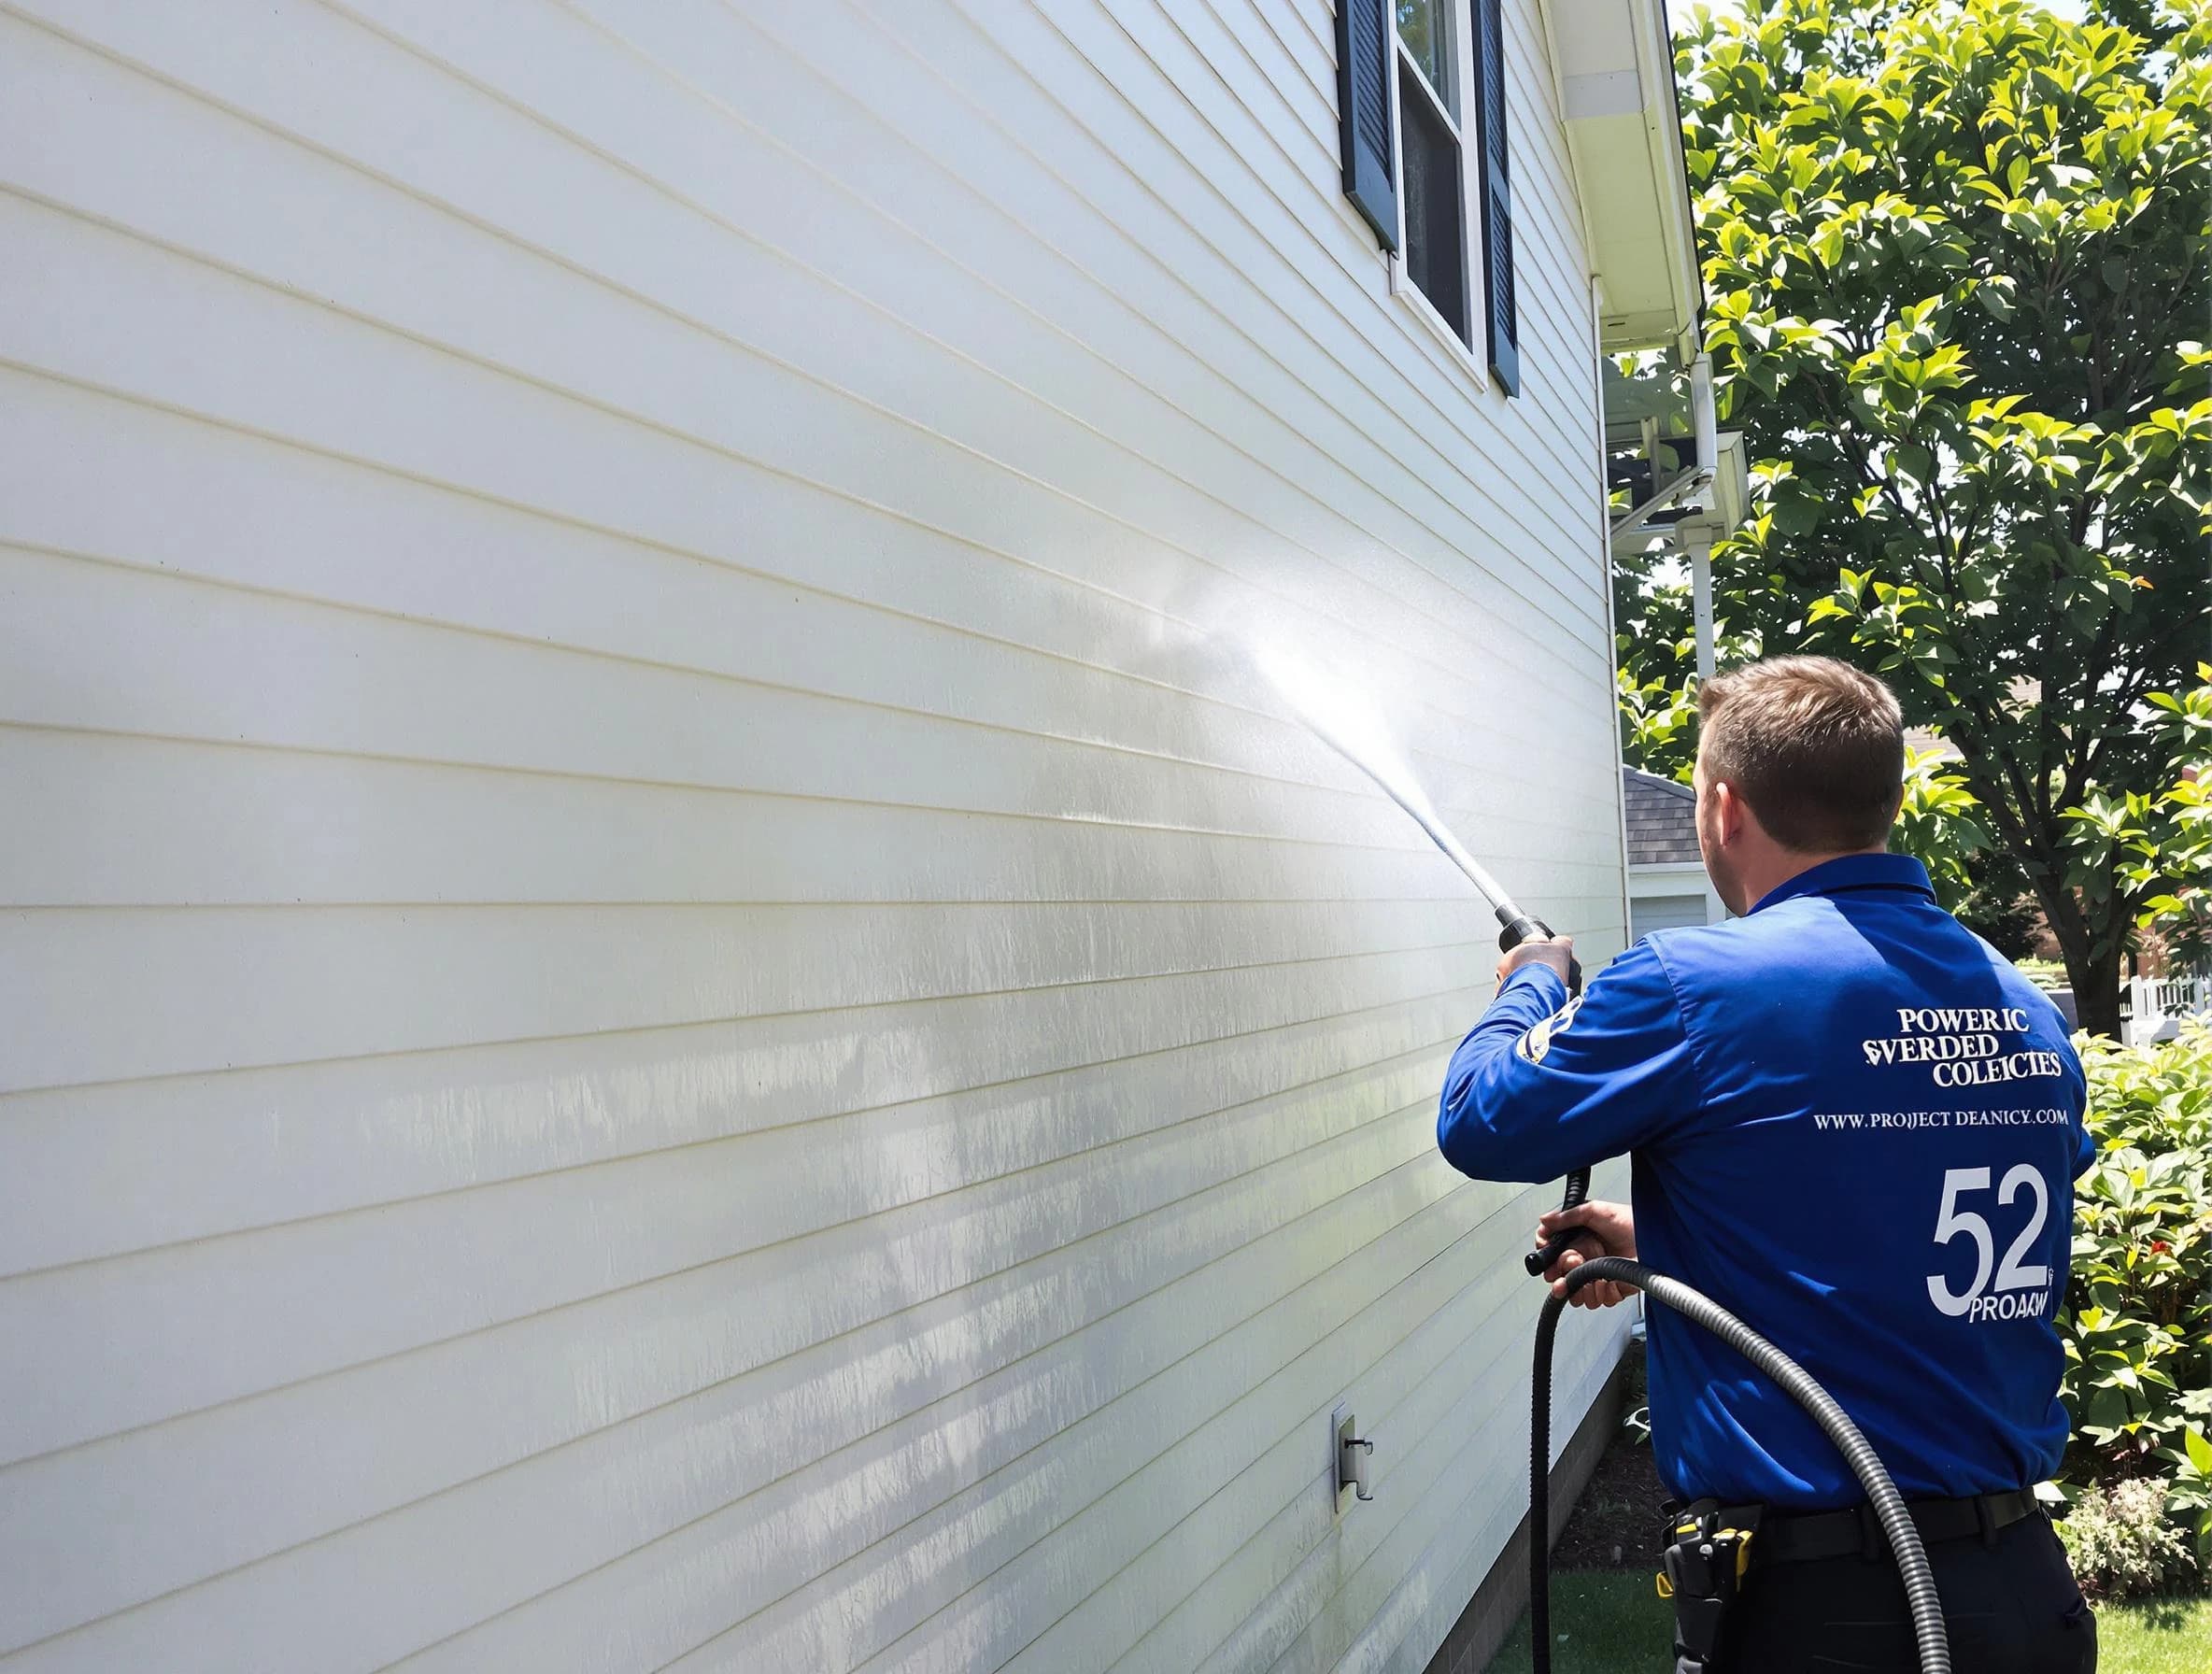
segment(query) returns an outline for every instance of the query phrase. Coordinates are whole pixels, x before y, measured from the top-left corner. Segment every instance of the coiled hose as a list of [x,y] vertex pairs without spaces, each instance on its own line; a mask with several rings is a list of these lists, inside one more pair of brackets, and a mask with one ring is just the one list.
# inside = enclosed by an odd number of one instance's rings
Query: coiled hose
[[1879,1456],[1840,1406],[1795,1362],[1702,1293],[1627,1258],[1607,1256],[1585,1261],[1565,1277],[1566,1296],[1548,1296],[1539,1317],[1534,1350],[1529,1539],[1531,1644],[1533,1674],[1551,1674],[1551,1640],[1549,1609],[1549,1474],[1552,1364],[1557,1322],[1570,1297],[1585,1284],[1606,1280],[1627,1284],[1689,1319],[1737,1352],[1804,1408],[1837,1448],[1865,1490],[1898,1565],[1913,1622],[1922,1674],[1950,1674],[1950,1661],[1940,1601],[1928,1560],[1911,1516]]

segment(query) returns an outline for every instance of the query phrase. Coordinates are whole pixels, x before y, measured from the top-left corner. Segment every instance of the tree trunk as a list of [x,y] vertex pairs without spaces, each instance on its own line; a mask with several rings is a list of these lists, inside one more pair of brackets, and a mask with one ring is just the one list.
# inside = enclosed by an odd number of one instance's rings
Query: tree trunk
[[2030,876],[2060,950],[2073,991],[2079,1028],[2116,1041],[2120,1036],[2120,996],[2121,936],[2105,933],[2106,927],[2089,922],[2080,899],[2051,868],[2030,867]]
[[2084,1029],[2118,1042],[2121,1033],[2120,980],[2120,956],[2117,944],[2103,957],[2090,961],[2085,972],[2077,972],[2072,961],[2068,962],[2069,977],[2074,986],[2078,1025]]

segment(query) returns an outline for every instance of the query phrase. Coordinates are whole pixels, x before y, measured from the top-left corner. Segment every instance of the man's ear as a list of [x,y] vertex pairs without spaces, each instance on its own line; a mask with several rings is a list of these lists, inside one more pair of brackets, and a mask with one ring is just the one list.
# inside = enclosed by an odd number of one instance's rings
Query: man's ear
[[1715,780],[1711,787],[1717,832],[1723,844],[1732,844],[1739,839],[1750,816],[1748,808],[1732,785],[1723,780]]

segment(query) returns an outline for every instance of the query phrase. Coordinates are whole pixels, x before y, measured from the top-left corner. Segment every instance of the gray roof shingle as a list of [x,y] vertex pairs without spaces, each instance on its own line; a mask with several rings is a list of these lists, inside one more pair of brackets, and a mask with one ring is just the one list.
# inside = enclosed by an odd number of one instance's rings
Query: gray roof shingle
[[1700,858],[1694,824],[1694,795],[1690,787],[1635,769],[1623,767],[1626,825],[1627,860],[1631,866],[1697,861]]

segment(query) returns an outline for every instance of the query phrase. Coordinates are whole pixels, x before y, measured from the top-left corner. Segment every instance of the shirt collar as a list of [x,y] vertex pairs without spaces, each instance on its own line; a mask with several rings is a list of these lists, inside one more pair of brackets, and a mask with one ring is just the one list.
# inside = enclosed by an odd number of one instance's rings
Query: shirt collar
[[1912,856],[1883,853],[1841,856],[1812,866],[1772,890],[1751,908],[1752,914],[1793,898],[1863,890],[1887,890],[1918,893],[1932,901],[1936,898],[1924,865]]

